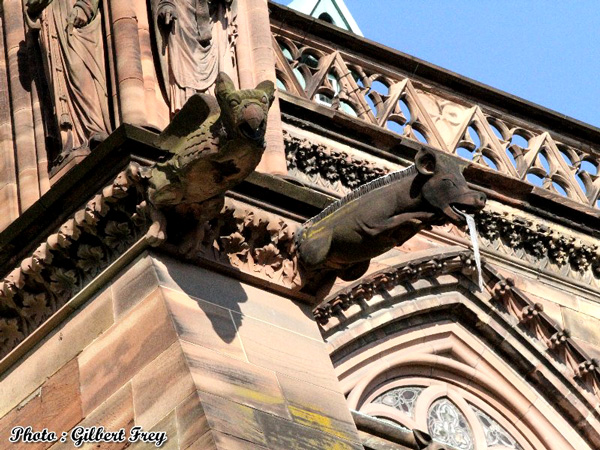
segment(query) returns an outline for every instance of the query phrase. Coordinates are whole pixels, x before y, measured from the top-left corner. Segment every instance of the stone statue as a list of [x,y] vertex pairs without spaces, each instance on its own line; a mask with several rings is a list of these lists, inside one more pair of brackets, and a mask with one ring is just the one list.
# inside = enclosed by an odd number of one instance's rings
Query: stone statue
[[148,236],[151,244],[158,245],[166,239],[166,221],[164,212],[174,212],[180,216],[192,216],[196,221],[206,221],[221,211],[224,201],[224,193],[245,179],[256,167],[260,161],[265,147],[264,138],[268,111],[274,97],[274,84],[270,81],[261,82],[255,89],[237,91],[230,77],[221,72],[216,79],[216,98],[206,94],[197,94],[190,98],[181,110],[158,138],[156,144],[169,152],[170,158],[151,169],[148,182],[148,198],[152,223]]
[[90,147],[90,142],[103,140],[111,130],[106,83],[105,62],[102,27],[99,9],[99,0],[27,0],[25,17],[30,29],[39,31],[39,37],[43,55],[46,75],[53,92],[55,114],[57,118],[61,135],[63,156],[76,149]]
[[213,86],[219,71],[234,73],[235,24],[237,0],[153,0],[158,50],[165,93],[170,103],[171,113],[176,113],[194,93],[203,93]]
[[360,187],[328,207],[318,215],[306,222],[298,235],[299,256],[304,267],[310,271],[326,269],[336,271],[343,280],[350,281],[358,278],[366,272],[371,259],[403,243],[421,230],[433,225],[440,225],[447,222],[465,223],[464,213],[474,212],[484,208],[486,199],[484,194],[469,188],[461,172],[465,164],[449,155],[422,148],[416,156],[414,165],[406,169],[386,175]]

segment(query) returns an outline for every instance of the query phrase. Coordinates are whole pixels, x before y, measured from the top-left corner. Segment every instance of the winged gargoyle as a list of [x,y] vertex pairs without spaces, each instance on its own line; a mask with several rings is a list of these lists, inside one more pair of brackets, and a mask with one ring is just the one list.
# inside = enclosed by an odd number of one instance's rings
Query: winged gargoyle
[[224,73],[220,73],[217,78],[215,92],[217,98],[204,94],[196,94],[190,98],[157,139],[156,145],[169,152],[170,156],[166,161],[158,163],[144,176],[148,178],[147,198],[152,223],[147,236],[151,245],[159,245],[167,238],[165,213],[194,217],[198,221],[213,218],[223,206],[225,192],[244,180],[256,167],[260,161],[265,147],[264,139],[268,112],[274,96],[274,84],[270,81],[263,81],[254,89],[236,90],[232,80]]
[[486,196],[482,193],[469,188],[462,173],[466,164],[451,156],[424,148],[416,154],[414,165],[406,169],[388,174],[358,188],[326,208],[318,215],[306,222],[298,233],[298,244],[300,260],[309,273],[326,270],[335,271],[343,280],[350,281],[358,278],[366,272],[371,259],[403,243],[424,228],[449,222],[460,224],[466,222],[463,213],[481,210],[485,206]]

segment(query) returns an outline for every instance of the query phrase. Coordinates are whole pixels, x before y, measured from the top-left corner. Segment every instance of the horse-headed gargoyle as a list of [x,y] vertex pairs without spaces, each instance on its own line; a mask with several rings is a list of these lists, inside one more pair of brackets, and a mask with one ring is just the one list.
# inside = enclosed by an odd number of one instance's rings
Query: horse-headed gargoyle
[[415,164],[403,170],[388,174],[358,188],[343,198],[335,202],[304,224],[298,234],[298,246],[300,259],[305,269],[312,274],[334,271],[343,280],[349,281],[359,278],[367,271],[371,259],[403,243],[423,229],[449,222],[465,224],[465,214],[479,211],[485,206],[486,196],[482,193],[469,188],[462,173],[467,164],[449,155],[423,148],[416,155]]
[[268,111],[274,97],[274,84],[270,81],[263,81],[254,89],[236,90],[232,80],[224,73],[220,73],[217,78],[215,89],[216,98],[205,94],[196,94],[190,98],[168,126],[157,138],[156,145],[169,152],[169,158],[146,171],[149,214],[152,221],[147,237],[151,245],[160,245],[167,237],[167,216],[190,217],[196,222],[209,220],[218,214],[223,206],[225,192],[241,182],[254,170],[260,161],[265,147],[264,140]]

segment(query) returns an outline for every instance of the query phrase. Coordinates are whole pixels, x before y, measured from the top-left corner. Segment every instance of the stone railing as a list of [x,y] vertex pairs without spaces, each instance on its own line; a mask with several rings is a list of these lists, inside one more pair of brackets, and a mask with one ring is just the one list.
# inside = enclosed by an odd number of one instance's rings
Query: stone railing
[[[310,100],[385,129],[468,159],[504,174],[546,189],[585,205],[597,208],[600,189],[598,170],[600,148],[593,148],[594,138],[600,131],[542,108],[397,52],[382,47],[353,35],[335,30],[296,14],[279,7],[273,7],[272,18],[278,88],[288,94]],[[495,101],[479,101],[477,91],[483,91],[494,97]],[[412,75],[421,67],[425,65],[429,79]],[[513,116],[510,105],[518,105]],[[462,92],[453,89],[458,83]],[[468,96],[464,92],[476,92]]]

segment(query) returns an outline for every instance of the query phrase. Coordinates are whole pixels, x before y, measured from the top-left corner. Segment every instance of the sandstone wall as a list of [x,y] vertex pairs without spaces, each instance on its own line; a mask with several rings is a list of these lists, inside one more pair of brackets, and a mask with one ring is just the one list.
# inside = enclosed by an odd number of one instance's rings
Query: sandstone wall
[[[167,449],[201,448],[340,449],[360,449],[359,438],[316,324],[311,317],[310,308],[266,291],[204,269],[183,264],[169,258],[146,253],[107,285],[92,299],[3,376],[0,386],[0,442],[6,442],[13,426],[32,426],[34,430],[68,431],[77,426],[101,426],[111,431],[140,425],[146,430],[164,431],[168,433]],[[18,444],[13,448],[72,448],[71,441],[64,444]],[[88,444],[89,448],[125,448],[124,443],[98,446]],[[130,448],[146,448],[138,443]]]

